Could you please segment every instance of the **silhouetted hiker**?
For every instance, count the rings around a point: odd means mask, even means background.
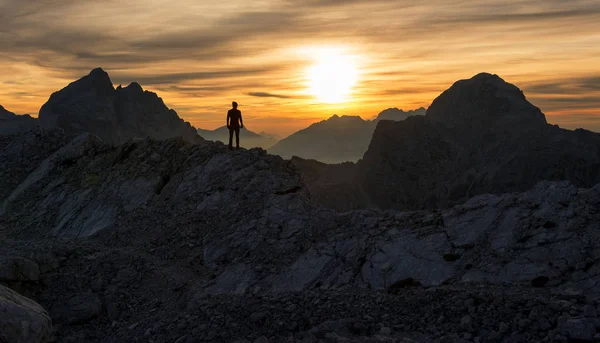
[[[237,109],[238,105],[235,101],[231,103],[233,108],[228,111],[227,118],[227,127],[229,130],[229,149],[232,150],[232,141],[234,130],[236,135],[236,149],[239,149],[239,136],[240,128],[244,128],[243,123],[241,111]]]

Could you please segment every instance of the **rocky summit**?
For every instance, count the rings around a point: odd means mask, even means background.
[[[341,166],[321,166],[322,172],[315,174],[316,164],[303,161],[296,164],[305,171],[306,179],[312,186],[312,191],[324,204],[333,208],[344,209],[371,207],[405,209],[427,209],[444,208],[463,203],[473,196],[490,193],[495,194],[527,191],[543,180],[567,180],[579,187],[591,187],[600,182],[600,134],[580,129],[572,131],[548,124],[543,113],[528,101],[522,91],[495,75],[482,73],[467,80],[459,81],[433,101],[425,116],[412,116],[403,121],[379,121],[367,151],[358,163]]]
[[[131,138],[141,138],[150,137],[156,139],[165,139],[180,136],[189,141],[194,141],[199,139],[195,130],[191,125],[179,117],[175,111],[166,107],[162,99],[152,92],[144,91],[138,83],[132,83],[126,87],[119,86],[115,89],[109,76],[104,70],[98,68],[91,71],[90,74],[70,84],[63,89],[52,94],[48,102],[44,104],[40,110],[39,117],[41,124],[44,128],[61,128],[70,134],[74,134],[86,132],[91,133],[108,142],[122,143]]]
[[[0,287],[0,310],[9,315],[0,317],[1,339],[19,342],[254,342],[519,342],[590,341],[599,340],[600,250],[596,243],[600,238],[600,186],[580,188],[567,181],[539,183],[527,192],[477,196],[461,205],[441,210],[407,211],[373,209],[338,212],[320,205],[294,164],[259,149],[229,151],[223,144],[210,142],[192,144],[180,138],[131,140],[117,147],[89,134],[72,136],[59,129],[0,136],[11,144],[0,144],[0,173],[20,170],[2,184],[0,219],[0,283],[13,291]]]

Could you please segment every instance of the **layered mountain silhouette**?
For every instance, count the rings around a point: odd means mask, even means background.
[[[277,142],[277,138],[273,135],[262,132],[260,133],[255,133],[245,128],[240,131],[240,146],[245,148],[260,147],[267,150]],[[219,141],[228,145],[229,135],[229,131],[225,125],[214,130],[197,129],[197,133],[205,139],[213,141]]]
[[[504,193],[528,190],[541,180],[568,180],[579,187],[589,187],[600,182],[600,134],[581,129],[570,131],[548,124],[543,113],[528,101],[520,89],[495,75],[482,73],[468,80],[459,81],[433,101],[425,116],[414,116],[402,121],[379,121],[367,151],[359,163],[340,166],[325,166],[297,159],[296,164],[305,172],[313,190],[325,204],[338,208],[370,207],[416,209],[446,207],[463,202],[476,195],[491,193]]]
[[[45,120],[54,119],[67,129],[36,129],[0,137],[0,341],[5,342],[115,342],[147,341],[170,342],[316,342],[322,338],[332,342],[492,341],[497,342],[550,341],[597,342],[600,287],[600,229],[600,162],[600,135],[583,130],[569,131],[547,124],[543,112],[528,102],[519,89],[488,73],[456,83],[433,102],[426,115],[409,117],[402,121],[379,120],[367,152],[358,163],[328,164],[294,157],[291,162],[257,149],[231,151],[217,142],[189,143],[182,139],[133,139],[117,146],[90,133],[72,134],[79,130],[94,130],[90,123],[116,125],[121,139],[151,132],[131,129],[126,113],[150,119],[162,112],[147,112],[152,101],[143,99],[140,85],[111,89],[99,73],[54,99]],[[342,208],[377,206],[403,209],[338,211],[323,207],[318,201]],[[361,118],[334,118],[333,123],[354,122],[360,128]],[[65,123],[77,108],[76,128]],[[15,120],[15,115],[3,110],[0,117]],[[467,202],[450,208],[438,209],[471,197]],[[404,208],[430,208],[435,210],[408,211]]]
[[[38,126],[37,120],[28,115],[18,115],[5,109],[4,107],[0,105],[0,134],[7,134],[16,133],[29,130],[34,128]]]
[[[396,108],[390,108],[383,111],[378,114],[375,120],[377,121],[382,120],[386,120],[401,121],[406,119],[409,117],[418,115],[422,116],[426,114],[426,109],[422,107],[415,110],[404,111],[404,110]]]
[[[91,71],[89,75],[85,76],[52,95],[46,104],[40,109],[39,118],[43,127],[48,128],[60,127],[68,133],[74,133],[87,132],[92,133],[109,142],[120,143],[132,138],[139,138],[148,137],[156,139],[163,139],[180,136],[189,141],[198,139],[195,129],[188,123],[179,117],[175,111],[166,107],[162,99],[152,92],[146,91],[137,83],[132,83],[126,87],[119,86],[115,89],[109,76],[104,70],[98,68]]]
[[[268,150],[270,153],[279,155],[286,159],[295,156],[308,159],[313,159],[323,162],[330,163],[355,162],[359,160],[367,150],[377,123],[381,120],[404,120],[411,116],[426,114],[424,108],[405,112],[394,107],[381,112],[375,120],[364,120],[358,116],[339,116],[335,115],[326,120],[311,125],[307,128],[299,131],[280,141]]]

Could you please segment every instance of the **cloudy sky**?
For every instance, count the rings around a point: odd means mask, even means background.
[[[467,78],[483,71],[497,74],[524,90],[529,99],[546,113],[550,122],[569,128],[582,127],[600,132],[600,0],[489,0],[485,1],[455,0],[408,1],[404,0],[209,0],[130,0],[126,1],[40,0],[0,0],[0,104],[12,112],[36,114],[50,94],[99,66],[107,71],[116,85],[137,81],[146,89],[156,92],[185,119],[197,127],[215,128],[224,124],[226,111],[232,99],[239,102],[249,129],[256,131],[266,130],[284,135],[335,114],[359,115],[368,119],[389,106],[409,109],[425,106],[456,80]],[[310,87],[315,78],[314,65],[322,62],[324,51],[343,62],[350,61],[356,73],[350,94],[341,103],[325,103]]]

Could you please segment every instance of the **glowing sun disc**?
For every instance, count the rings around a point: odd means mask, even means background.
[[[307,71],[307,75],[309,82],[309,88],[312,95],[322,102],[327,103],[340,103],[346,101],[357,81],[357,69],[350,56],[334,50],[324,50],[316,54],[315,58],[315,62]]]

